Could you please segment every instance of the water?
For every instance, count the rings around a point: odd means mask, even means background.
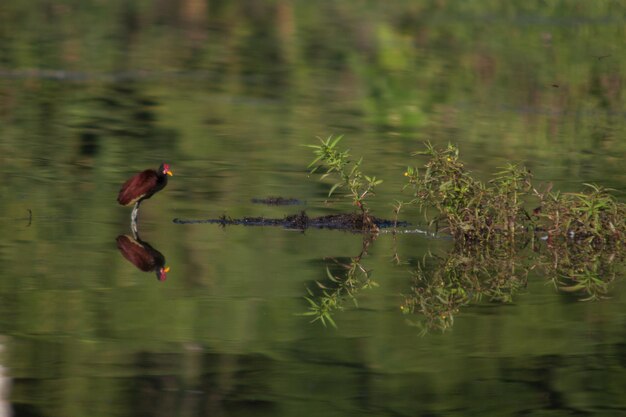
[[[624,278],[618,265],[604,300],[581,303],[580,294],[558,291],[544,269],[533,269],[510,303],[481,301],[460,309],[446,332],[415,327],[423,317],[400,310],[414,283],[414,267],[430,252],[445,259],[452,253],[452,241],[418,234],[379,235],[360,260],[378,286],[356,290],[357,305],[348,298],[333,316],[338,328],[310,322],[307,288],[319,296],[318,283],[329,285],[326,269],[340,276],[343,264],[362,254],[363,236],[346,232],[174,224],[171,219],[258,216],[279,218],[305,210],[310,216],[352,211],[348,202],[326,201],[331,182],[307,174],[312,151],[302,146],[332,134],[345,134],[344,145],[364,160],[363,170],[385,180],[371,204],[376,216],[392,217],[391,203],[401,197],[405,166],[422,162],[409,156],[425,142],[458,144],[469,169],[483,179],[510,160],[528,164],[538,182],[552,182],[556,190],[579,190],[585,181],[615,188],[622,202],[626,179],[623,169],[625,124],[624,58],[618,45],[624,37],[624,10],[620,2],[514,6],[475,4],[340,2],[186,2],[10,4],[0,12],[0,171],[2,175],[0,313],[0,415],[28,416],[115,415],[209,416],[314,415],[617,415],[626,413],[622,390],[626,375]],[[116,205],[115,197],[124,180],[139,170],[156,167],[165,160],[175,173],[167,188],[141,206],[140,237],[162,253],[171,269],[164,283],[132,266],[117,250],[115,237],[129,233],[130,210]],[[251,200],[277,196],[305,201],[303,206],[264,206]],[[418,226],[422,216],[410,209],[402,217]],[[396,248],[404,264],[397,266],[391,260]],[[435,269],[436,260],[426,257],[428,271]]]

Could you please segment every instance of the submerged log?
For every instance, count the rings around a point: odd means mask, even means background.
[[[232,218],[224,216],[213,219],[184,219],[176,218],[172,221],[177,224],[218,224],[222,226],[232,225],[253,226],[279,226],[288,229],[304,230],[310,228],[347,230],[350,231],[370,231],[374,228],[389,228],[397,226],[404,227],[408,225],[408,222],[397,222],[393,220],[384,219],[370,216],[368,222],[361,213],[336,214],[314,217],[309,217],[303,210],[301,213],[287,216],[281,219],[273,218],[255,217]]]

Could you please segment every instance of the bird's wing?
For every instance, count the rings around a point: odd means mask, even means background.
[[[133,204],[148,193],[152,189],[157,185],[158,178],[156,172],[152,170],[145,170],[135,175],[123,184],[118,195],[118,203],[125,206]]]

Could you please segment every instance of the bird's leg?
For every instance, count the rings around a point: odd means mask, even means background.
[[[133,232],[134,235],[137,235],[138,231],[137,222],[138,215],[140,202],[138,201],[134,206],[131,215],[131,228]]]
[[[131,220],[132,222],[136,222],[137,220],[139,210],[140,202],[139,200],[138,202],[136,202],[133,208],[131,215]]]

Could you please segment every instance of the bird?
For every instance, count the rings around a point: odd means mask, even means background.
[[[165,259],[162,253],[155,249],[149,244],[138,237],[135,238],[128,235],[121,235],[116,238],[117,246],[123,256],[139,269],[145,272],[155,271],[158,281],[165,281],[170,268],[165,266]]]
[[[173,175],[169,165],[166,163],[162,163],[157,170],[145,170],[135,175],[129,179],[122,185],[117,198],[118,203],[125,206],[135,205],[131,214],[131,224],[136,233],[136,221],[140,203],[144,200],[149,198],[157,192],[161,190],[167,185],[168,177]]]

